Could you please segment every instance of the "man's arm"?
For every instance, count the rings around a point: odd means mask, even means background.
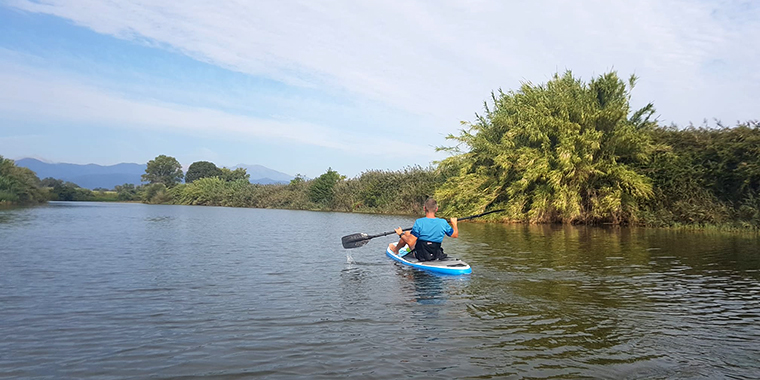
[[[454,217],[450,219],[452,228],[453,228],[453,232],[451,236],[453,238],[457,238],[458,236],[458,219]]]
[[[396,234],[398,234],[401,240],[405,242],[406,242],[406,240],[404,236],[405,234],[400,226],[395,229]]]

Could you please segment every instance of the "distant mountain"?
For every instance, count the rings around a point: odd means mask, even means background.
[[[118,185],[122,185],[128,183],[139,185],[141,180],[141,175],[145,173],[146,164],[123,163],[114,165],[106,166],[91,164],[84,165],[63,163],[49,163],[33,158],[26,158],[15,161],[17,166],[27,167],[36,173],[40,179],[50,177],[74,183],[81,187],[90,189],[99,188],[106,188],[111,189]]]
[[[62,163],[51,163],[32,158],[16,159],[16,165],[29,168],[35,172],[40,179],[50,177],[74,183],[84,188],[105,188],[112,189],[116,186],[128,183],[139,185],[141,181],[141,175],[145,174],[146,164],[123,163],[107,166],[92,164],[85,165]],[[240,164],[232,168],[245,168],[250,177],[250,183],[267,184],[278,184],[287,183],[295,177],[260,165],[246,165]]]
[[[290,182],[294,177],[294,176],[265,167],[261,165],[252,165],[238,164],[231,169],[241,168],[245,168],[247,173],[250,175],[250,183],[267,184],[281,184]]]

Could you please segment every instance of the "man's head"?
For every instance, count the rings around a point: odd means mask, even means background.
[[[438,208],[436,200],[432,198],[429,198],[425,201],[424,206],[424,211],[427,213],[433,213],[437,212]]]

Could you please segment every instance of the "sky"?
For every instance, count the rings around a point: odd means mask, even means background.
[[[112,164],[123,162],[144,163],[163,153],[177,158],[184,166],[203,159],[220,165],[258,164],[293,175],[316,177],[330,168],[351,178],[367,170],[396,170],[413,165],[427,166],[446,156],[434,148],[452,144],[445,137],[459,132],[462,121],[473,121],[492,91],[517,89],[524,82],[543,83],[568,69],[585,81],[614,69],[625,79],[633,73],[640,78],[631,98],[634,108],[654,103],[660,123],[683,126],[719,120],[728,125],[760,118],[760,1],[682,0],[386,1],[203,1],[159,2],[152,0],[0,0],[0,155],[13,159],[33,157],[53,162]]]

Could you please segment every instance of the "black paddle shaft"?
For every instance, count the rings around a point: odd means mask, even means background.
[[[387,232],[374,235],[368,235],[364,233],[357,233],[349,235],[342,237],[342,244],[345,249],[357,248],[363,246],[368,243],[372,239],[378,237],[383,237],[395,233],[395,230]],[[494,210],[475,215],[473,215],[461,218],[458,218],[458,220],[467,220],[483,216],[488,214],[505,211],[503,210]],[[401,231],[408,231],[413,228],[406,228]]]
[[[480,217],[493,213],[501,212],[505,211],[504,209],[500,209],[498,210],[494,210],[490,211],[475,215],[468,216],[463,218],[458,218],[458,221],[465,220],[473,219],[479,217]]]

